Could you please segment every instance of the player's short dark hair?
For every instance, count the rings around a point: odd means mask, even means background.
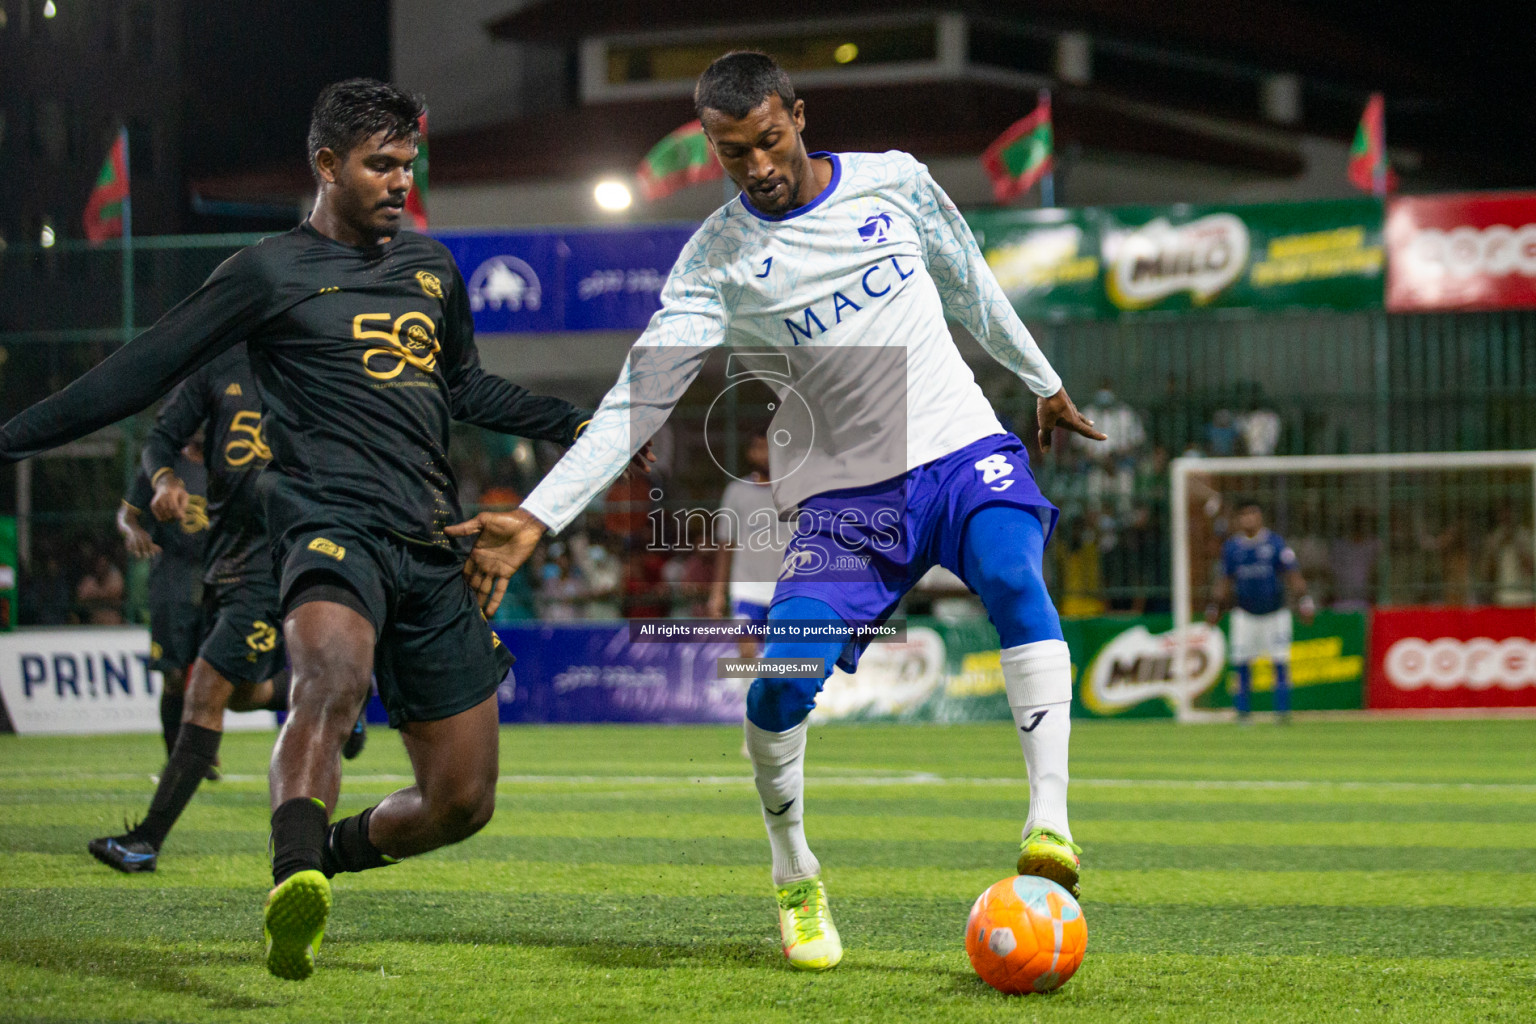
[[[762,51],[731,51],[717,59],[699,76],[694,93],[696,113],[701,117],[706,109],[718,111],[734,119],[743,118],[771,95],[778,94],[786,110],[792,110],[796,98],[790,78],[771,56]]]
[[[1249,508],[1256,509],[1262,513],[1263,509],[1262,502],[1251,496],[1243,496],[1238,499],[1233,507],[1240,512]]]
[[[307,140],[311,169],[319,176],[314,160],[320,149],[329,149],[343,158],[354,146],[383,131],[386,142],[417,138],[418,121],[425,111],[424,99],[387,83],[367,78],[355,78],[333,83],[322,90],[313,109]]]

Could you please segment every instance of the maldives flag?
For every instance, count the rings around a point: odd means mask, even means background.
[[[427,134],[428,118],[424,112],[418,120],[418,152],[412,164],[413,185],[406,199],[405,210],[413,228],[419,232],[425,232],[428,227],[426,201],[428,190],[428,151]]]
[[[1043,93],[1037,109],[1011,126],[990,145],[981,157],[982,164],[992,181],[994,194],[998,203],[1008,203],[1035,185],[1053,166],[1053,129],[1049,93]]]
[[[723,169],[715,158],[699,120],[693,120],[670,133],[650,150],[640,164],[637,173],[643,197],[647,200],[658,200],[692,184],[723,178]]]
[[[1384,101],[1382,93],[1372,93],[1363,113],[1351,148],[1348,169],[1348,179],[1358,188],[1367,192],[1378,192],[1378,168],[1382,173],[1385,192],[1397,191],[1398,177],[1386,163]]]
[[[123,235],[123,207],[129,196],[129,182],[126,127],[120,128],[88,200],[83,217],[84,233],[92,244]]]

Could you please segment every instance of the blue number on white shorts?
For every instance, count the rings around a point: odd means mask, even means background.
[[[994,453],[975,463],[975,468],[983,474],[983,484],[992,485],[996,481],[1013,473],[1015,468],[1002,453]],[[990,486],[990,490],[997,492],[1007,491],[1016,481],[1011,478],[995,486]]]

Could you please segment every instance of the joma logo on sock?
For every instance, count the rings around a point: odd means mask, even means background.
[[[1038,711],[1033,714],[1027,724],[1019,726],[1021,730],[1027,733],[1032,732],[1040,723],[1048,713],[1048,709]]]

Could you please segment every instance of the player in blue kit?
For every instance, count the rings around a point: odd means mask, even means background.
[[[769,639],[764,657],[819,660],[823,670],[810,678],[758,678],[747,693],[746,740],[769,837],[783,948],[793,967],[819,971],[839,963],[843,950],[803,825],[803,771],[808,715],[834,664],[855,669],[865,642],[854,627],[883,620],[931,565],[943,564],[980,595],[1002,639],[1002,672],[1028,769],[1031,802],[1017,868],[1078,890],[1079,860],[1066,817],[1071,660],[1041,574],[1042,554],[1058,513],[1037,488],[1023,444],[1003,429],[945,325],[948,313],[1036,394],[1040,444],[1047,447],[1056,426],[1103,441],[1076,408],[991,273],[963,217],[921,164],[907,153],[807,153],[802,137],[806,110],[785,73],[765,54],[738,51],[718,58],[698,80],[694,101],[714,151],[742,195],[705,220],[671,269],[657,312],[587,430],[517,511],[484,514],[447,532],[480,536],[464,572],[490,609],[545,530],[561,531],[621,472],[633,453],[662,424],[716,346],[768,348],[788,365],[770,432],[773,499],[780,516],[794,522],[767,621],[813,620],[836,625],[832,638],[809,643]]]
[[[1297,557],[1282,537],[1265,527],[1262,509],[1255,501],[1239,505],[1237,522],[1239,530],[1223,544],[1220,575],[1214,600],[1207,609],[1207,620],[1214,625],[1227,602],[1236,602],[1231,614],[1229,660],[1236,669],[1239,686],[1233,702],[1240,719],[1247,719],[1250,712],[1253,661],[1268,656],[1274,669],[1274,709],[1281,722],[1288,719],[1290,708],[1289,658],[1293,627],[1286,594],[1287,587],[1296,596],[1298,610],[1305,622],[1311,623],[1315,608],[1305,581],[1297,567]]]

